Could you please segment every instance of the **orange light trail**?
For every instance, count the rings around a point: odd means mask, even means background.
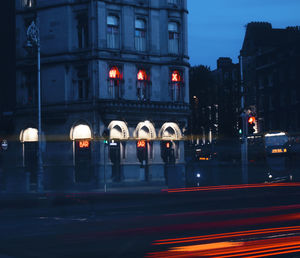
[[[292,237],[282,237],[274,239],[267,239],[241,242],[236,240],[236,242],[232,241],[209,243],[194,245],[187,246],[173,247],[166,251],[158,252],[149,254],[147,257],[155,258],[166,257],[215,257],[222,258],[241,257],[248,258],[272,256],[280,254],[300,252],[300,236],[294,236]],[[289,228],[283,228],[286,230]]]
[[[162,192],[172,193],[185,192],[207,191],[226,190],[244,189],[255,188],[275,187],[299,187],[300,183],[271,183],[265,184],[267,183],[260,183],[262,184],[258,184],[232,185],[210,186],[206,187],[193,187],[187,188],[167,189],[163,189]]]
[[[275,228],[266,229],[254,230],[243,231],[237,232],[233,232],[221,234],[217,234],[204,236],[199,236],[183,238],[172,239],[158,240],[153,244],[155,245],[166,245],[182,243],[196,242],[214,240],[219,239],[240,237],[243,236],[250,236],[266,234],[289,232],[287,233],[300,231],[300,226],[293,226],[295,227]]]

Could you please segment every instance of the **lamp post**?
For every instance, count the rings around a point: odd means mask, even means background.
[[[242,112],[241,116],[242,120],[242,136],[241,153],[242,173],[242,180],[244,184],[248,184],[248,137],[247,139],[248,133],[248,114],[246,114],[245,109],[245,95],[243,69],[243,60],[241,55],[240,58],[240,66],[241,86],[241,108]]]
[[[43,177],[44,173],[43,169],[42,152],[42,138],[41,117],[41,99],[40,66],[40,44],[39,23],[39,19],[37,16],[36,23],[33,20],[27,30],[27,46],[32,47],[35,45],[37,49],[37,72],[38,94],[38,161],[37,182],[37,192],[43,192]]]

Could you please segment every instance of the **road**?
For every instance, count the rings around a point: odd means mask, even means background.
[[[265,257],[279,255],[283,257],[300,257],[300,187],[296,184],[261,185],[222,187],[208,187],[165,191],[160,193],[127,195],[117,194],[106,199],[102,195],[99,199],[85,196],[67,197],[73,200],[72,206],[63,202],[52,201],[51,205],[27,209],[1,209],[0,216],[1,221],[0,242],[0,257],[225,257]]]

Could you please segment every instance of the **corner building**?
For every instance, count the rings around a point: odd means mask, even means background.
[[[26,48],[27,42],[26,31],[31,22],[38,20],[40,25],[42,113],[42,127],[43,139],[42,150],[45,189],[62,189],[79,187],[83,185],[88,188],[102,187],[104,180],[110,183],[116,182],[129,183],[165,181],[164,164],[162,157],[162,141],[170,141],[176,165],[184,177],[185,170],[183,137],[189,113],[188,71],[189,67],[187,45],[187,0],[41,0],[16,0],[17,104],[15,115],[15,132],[19,137],[16,147],[17,155],[17,167],[30,174],[31,185],[36,183],[36,174],[37,130],[38,126],[37,113],[37,63],[36,48]],[[137,156],[139,141],[145,142],[146,150],[143,168]],[[108,129],[109,145],[105,145],[102,135]]]

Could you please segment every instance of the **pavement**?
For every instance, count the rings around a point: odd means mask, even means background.
[[[196,195],[198,201],[204,203],[218,201],[218,202],[239,201],[254,199],[259,197],[268,198],[271,202],[279,193],[282,198],[286,195],[300,196],[300,184],[274,185],[276,184],[262,184],[252,187],[255,185],[249,185],[250,187],[242,185],[232,186],[220,186],[200,187],[194,191],[193,188],[183,188],[176,192],[168,191],[168,187],[163,185],[141,186],[130,186],[110,187],[104,192],[104,188],[85,191],[46,191],[43,193],[30,192],[26,193],[0,193],[0,211],[9,210],[20,210],[43,208],[47,209],[61,207],[89,206],[88,209],[92,206],[98,204],[102,205],[101,209],[108,208],[119,207],[123,208],[123,203],[128,201],[136,205],[140,205],[146,202],[155,200],[162,203],[170,200],[175,203],[182,198],[189,196],[194,199]]]
[[[106,207],[109,204],[118,206],[123,200],[130,200],[135,201],[149,198],[151,199],[163,194],[167,187],[163,185],[153,185],[151,186],[130,186],[108,187],[105,192],[104,188],[100,189],[94,189],[87,191],[46,191],[43,193],[38,193],[33,191],[25,193],[10,193],[0,192],[0,210],[4,215],[3,211],[23,210],[21,211],[28,210],[26,211],[37,209],[55,209],[59,207],[64,207],[68,208],[76,206],[80,207],[81,206],[99,204],[105,204]]]

